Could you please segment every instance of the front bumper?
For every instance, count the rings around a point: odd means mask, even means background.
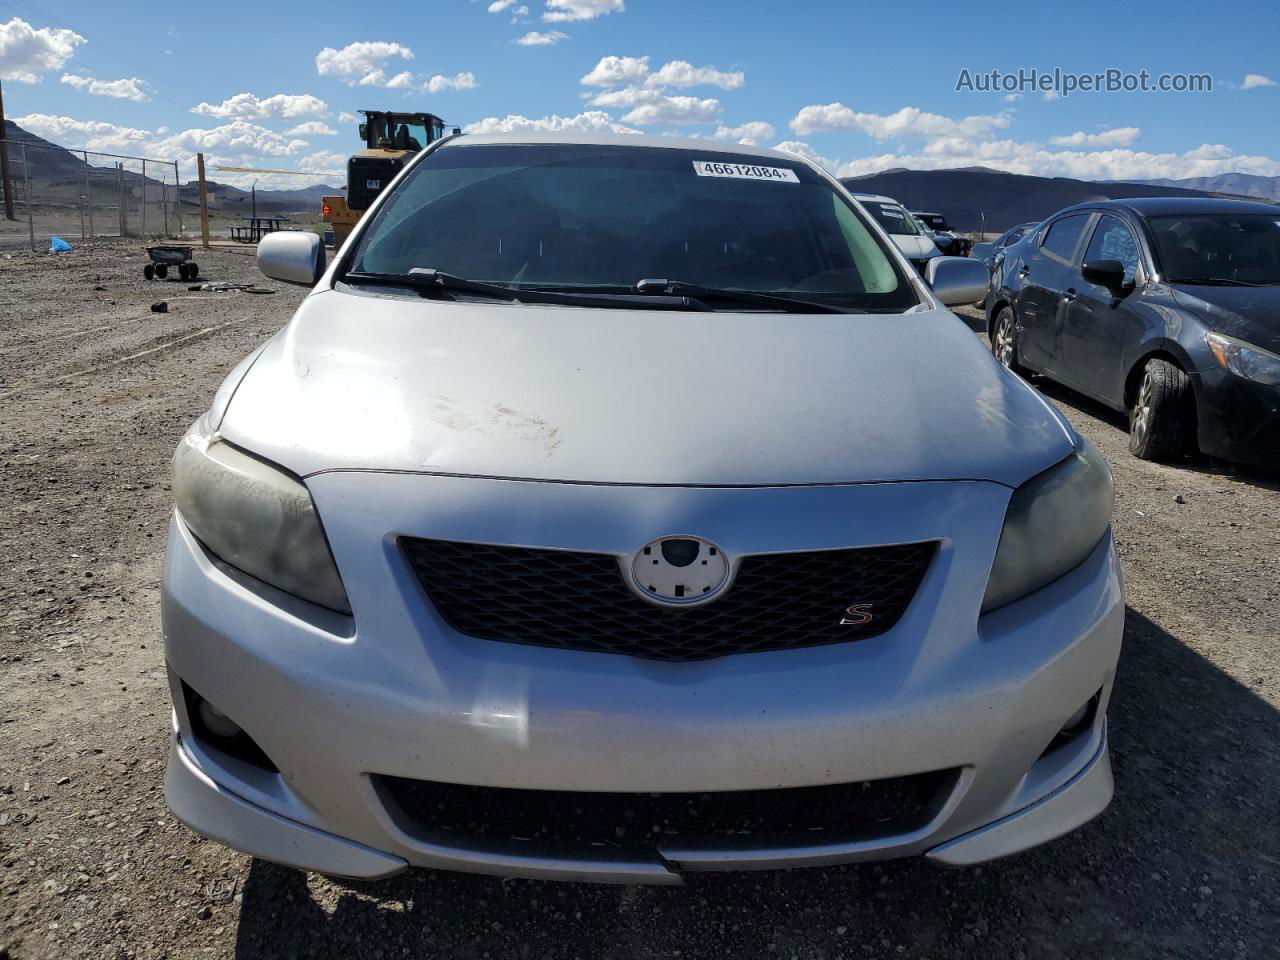
[[[1239,463],[1280,469],[1280,387],[1269,386],[1245,379],[1220,368],[1215,367],[1191,374],[1197,410],[1197,444],[1203,453]]]
[[[800,866],[924,854],[946,863],[977,862],[1050,840],[1102,811],[1111,796],[1104,718],[1120,643],[1124,601],[1110,537],[1075,571],[1028,598],[979,619],[978,609],[1008,496],[1007,488],[981,483],[735,490],[617,488],[440,478],[331,474],[309,480],[355,609],[355,620],[327,613],[228,570],[207,555],[177,518],[171,529],[163,598],[166,650],[175,692],[175,732],[166,792],[175,815],[198,831],[264,858],[332,874],[377,877],[411,866],[578,880],[673,883],[686,871]],[[908,612],[890,632],[859,642],[683,663],[655,663],[618,656],[494,643],[458,635],[438,619],[395,546],[397,534],[597,550],[631,549],[661,533],[692,528],[737,554],[939,538],[940,552]],[[650,854],[482,845],[404,828],[375,786],[374,775],[509,788],[647,793],[785,788],[880,779],[953,768],[960,773],[924,823],[906,832],[831,844],[803,836],[785,844],[687,848],[667,843]],[[271,773],[230,757],[195,736],[180,689],[185,682],[243,726],[280,771]],[[1098,693],[1097,721],[1065,745],[1045,752],[1068,716]]]

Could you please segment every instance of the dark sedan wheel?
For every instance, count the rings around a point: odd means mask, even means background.
[[[1024,376],[1026,371],[1018,362],[1016,335],[1016,321],[1012,308],[1006,305],[998,311],[991,338],[992,353],[1001,364],[1013,372]]]
[[[1192,397],[1189,379],[1181,369],[1166,360],[1152,359],[1147,362],[1129,415],[1130,423],[1129,450],[1143,460],[1175,460],[1194,452],[1192,437]]]

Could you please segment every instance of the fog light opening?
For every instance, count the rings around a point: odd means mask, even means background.
[[[243,733],[242,729],[233,721],[209,702],[201,698],[197,698],[197,711],[201,722],[207,731],[215,737],[223,739],[232,739]]]
[[[1049,751],[1066,744],[1092,728],[1096,719],[1102,691],[1100,690],[1068,717],[1050,745]]]
[[[233,759],[272,773],[279,773],[278,769],[261,748],[234,720],[183,682],[182,686],[193,737],[205,746]]]

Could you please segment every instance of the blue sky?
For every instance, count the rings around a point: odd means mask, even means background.
[[[1200,3],[971,3],[671,2],[667,0],[447,0],[350,4],[220,2],[200,7],[74,0],[0,0],[0,67],[8,118],[63,145],[180,160],[184,179],[194,175],[193,154],[202,149],[211,163],[336,172],[357,143],[350,113],[361,108],[423,109],[474,130],[603,126],[787,146],[847,175],[900,166],[916,168],[983,165],[1025,173],[1104,179],[1199,176],[1234,171],[1280,176],[1280,4],[1250,0],[1233,4],[1219,18]],[[955,91],[958,76],[1020,69],[1090,74],[1112,68],[1131,73],[1210,75],[1212,92],[1022,93]],[[1223,23],[1221,42],[1211,42],[1217,19]]]

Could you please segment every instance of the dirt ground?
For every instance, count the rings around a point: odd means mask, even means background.
[[[425,872],[381,883],[341,883],[260,863],[196,837],[168,816],[161,793],[169,720],[158,616],[158,587],[169,504],[168,461],[175,442],[234,363],[287,321],[302,292],[273,283],[274,295],[190,293],[182,283],[145,283],[139,244],[102,241],[60,256],[0,250],[0,947],[0,960],[45,958],[414,957],[483,958],[893,958],[1276,957],[1280,945],[1280,478],[1201,464],[1154,466],[1128,456],[1122,420],[1062,389],[1040,385],[1112,462],[1119,491],[1115,519],[1130,607],[1120,674],[1109,717],[1118,794],[1108,813],[1074,834],[1030,853],[979,868],[951,872],[917,861],[778,873],[696,876],[683,888],[595,887]],[[205,276],[223,280],[258,280],[248,256],[216,251],[200,258]],[[147,309],[164,298],[168,314]]]

